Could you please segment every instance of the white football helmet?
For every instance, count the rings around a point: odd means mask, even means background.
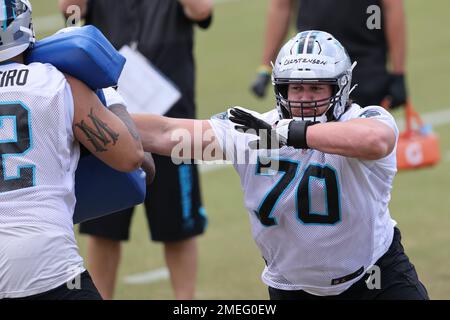
[[[29,48],[35,43],[35,35],[32,23],[32,7],[29,0],[5,0],[0,2],[0,61],[4,61],[14,57],[22,53]]]
[[[299,33],[291,39],[281,48],[272,71],[272,82],[274,86],[278,111],[281,119],[309,120],[323,122],[336,120],[343,114],[348,103],[351,90],[352,71],[356,63],[352,64],[348,54],[345,49],[331,34],[322,31],[312,30]],[[322,100],[304,101],[294,101],[287,99],[288,87],[291,83],[314,84],[330,84],[333,89],[331,97]],[[300,108],[302,116],[306,109],[314,108],[314,116],[293,117],[292,108]],[[317,114],[317,108],[324,106],[329,105],[327,110],[321,114]]]

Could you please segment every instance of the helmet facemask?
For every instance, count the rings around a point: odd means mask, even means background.
[[[335,80],[326,81],[298,80],[292,79],[288,80],[278,79],[275,85],[275,91],[277,106],[277,108],[280,114],[280,118],[306,121],[321,122],[325,122],[334,120],[333,111],[336,104],[340,102],[341,98],[339,87],[336,84]],[[293,100],[288,98],[288,88],[289,84],[300,84],[323,85],[330,85],[332,90],[331,95],[328,97],[316,100]],[[326,109],[322,110],[324,106]]]

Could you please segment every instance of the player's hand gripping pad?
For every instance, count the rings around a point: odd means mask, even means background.
[[[89,26],[78,28],[73,28],[67,31],[53,35],[38,42],[27,57],[27,63],[38,62],[52,64],[62,72],[69,74],[84,82],[93,90],[117,85],[118,79],[125,63],[125,58],[121,56],[97,28]],[[81,157],[76,174],[75,187],[77,201],[73,218],[74,224],[90,220],[116,212],[134,206],[143,202],[146,194],[145,173],[140,169],[130,173],[122,173],[111,168],[91,154]],[[98,89],[99,99],[104,95]],[[104,96],[101,102],[105,103]]]

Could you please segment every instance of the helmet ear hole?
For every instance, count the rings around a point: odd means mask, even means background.
[[[277,104],[278,113],[282,119],[288,119],[292,118],[292,117],[288,103],[287,95],[288,91],[288,84],[284,83],[280,84],[275,84],[274,87]]]
[[[288,97],[288,84],[278,84],[277,86],[276,84],[278,91],[278,93],[285,99],[289,98]]]
[[[339,90],[339,86],[337,85],[333,85],[332,88],[332,95],[336,95],[337,94]]]

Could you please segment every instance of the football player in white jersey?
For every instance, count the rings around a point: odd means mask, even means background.
[[[272,299],[427,299],[428,295],[400,243],[400,233],[390,215],[388,207],[393,179],[396,173],[396,148],[398,129],[394,119],[387,111],[378,106],[361,107],[349,101],[353,66],[345,49],[331,34],[313,30],[300,33],[286,43],[280,51],[274,66],[272,75],[277,108],[263,114],[236,107],[207,121],[176,119],[145,115],[132,115],[138,126],[145,150],[168,155],[206,160],[221,159],[231,160],[239,175],[255,241],[260,249],[266,265],[262,277]],[[194,138],[186,139],[186,133]]]
[[[35,41],[31,18],[31,6],[28,0],[6,0],[0,2],[0,224],[0,299],[28,298],[33,299],[102,299],[84,267],[83,260],[79,254],[73,230],[73,216],[75,203],[74,178],[80,154],[80,143],[101,160],[115,169],[126,172],[136,170],[143,161],[143,150],[138,134],[132,133],[116,114],[103,106],[95,94],[85,84],[74,78],[63,74],[51,65],[38,63],[24,64],[24,55]]]

